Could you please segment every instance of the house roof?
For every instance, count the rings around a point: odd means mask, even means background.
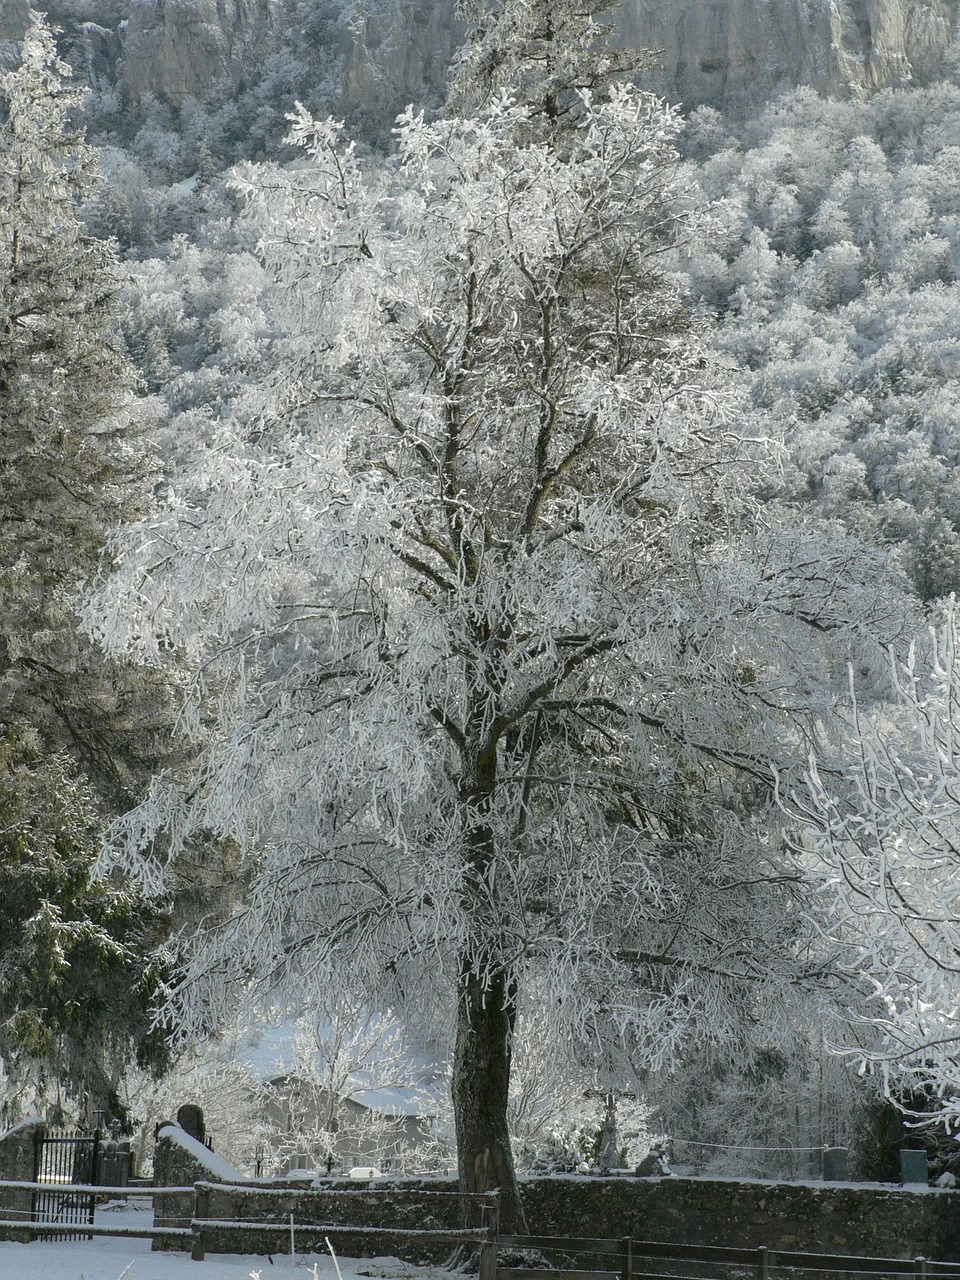
[[[414,1086],[400,1086],[381,1088],[358,1088],[347,1095],[348,1099],[372,1111],[388,1117],[429,1117],[436,1114],[436,1107],[434,1101],[422,1088]]]
[[[370,1069],[359,1065],[346,1075],[344,1097],[357,1105],[389,1117],[431,1117],[437,1114],[436,1091],[443,1072],[438,1060],[426,1050],[393,1044],[389,1066],[379,1070],[375,1057]],[[243,1046],[238,1048],[235,1058],[258,1080],[273,1083],[297,1077],[299,1027],[294,1020],[261,1025],[253,1031]],[[370,1021],[374,1028],[381,1015],[372,1015]],[[392,1023],[384,1019],[385,1030],[392,1029]],[[321,1023],[318,1039],[324,1038],[324,1027]],[[322,1050],[317,1049],[318,1063],[322,1058]]]

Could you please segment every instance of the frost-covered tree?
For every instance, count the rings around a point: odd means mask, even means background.
[[[393,1014],[372,1014],[350,998],[333,999],[328,1009],[305,1014],[287,1029],[286,1052],[272,1063],[264,1061],[261,1047],[261,1104],[276,1119],[268,1140],[268,1163],[278,1172],[297,1166],[323,1172],[330,1158],[344,1173],[351,1165],[372,1163],[393,1171],[418,1169],[448,1154],[428,1118],[450,1108],[436,1105],[435,1088],[443,1088],[442,1070],[416,1050]]]
[[[135,1169],[142,1175],[152,1166],[157,1126],[172,1120],[185,1102],[201,1107],[207,1132],[214,1137],[217,1154],[238,1169],[255,1174],[258,1156],[268,1139],[270,1131],[262,1105],[261,1084],[238,1053],[239,1030],[235,1025],[223,1029],[219,1037],[183,1045],[159,1074],[130,1064],[120,1083],[120,1097],[127,1116]]]
[[[584,1164],[597,1164],[605,1118],[609,1118],[609,1080],[604,1079],[605,1088],[598,1088],[595,1065],[557,1053],[552,1020],[547,1009],[529,998],[516,1025],[512,1060],[508,1118],[515,1160],[523,1171],[571,1171]],[[652,1110],[638,1093],[622,1097],[613,1092],[615,1167],[635,1165],[650,1146]]]
[[[956,160],[960,129],[960,89],[945,84],[877,95],[866,103],[832,102],[802,88],[769,105],[757,120],[721,128],[714,112],[695,112],[687,134],[705,192],[716,204],[709,232],[692,248],[689,263],[693,291],[718,315],[717,345],[750,374],[752,399],[790,452],[784,486],[792,501],[890,548],[925,600],[942,597],[960,586],[960,505],[957,484],[955,343],[960,189]]]
[[[300,1008],[349,982],[386,1008],[433,999],[454,1027],[453,1094],[461,1185],[504,1188],[504,1223],[520,1219],[507,1119],[513,1027],[527,1000],[543,1001],[555,1045],[608,1074],[672,1062],[691,1032],[714,1044],[783,1024],[785,1006],[816,986],[828,960],[803,932],[799,877],[771,822],[770,787],[832,704],[824,680],[863,632],[899,624],[878,563],[867,593],[845,588],[862,555],[854,545],[756,525],[747,485],[759,450],[725,422],[716,376],[665,261],[690,201],[676,168],[676,114],[651,97],[620,86],[602,101],[583,93],[580,118],[559,152],[527,109],[501,95],[475,117],[428,124],[411,112],[399,120],[397,157],[384,171],[364,166],[337,126],[297,113],[291,137],[305,154],[293,169],[249,169],[239,184],[266,263],[285,293],[293,334],[261,434],[227,433],[173,482],[167,508],[116,543],[114,570],[87,604],[87,625],[109,648],[154,664],[179,651],[195,672],[182,721],[196,724],[211,687],[219,691],[219,723],[204,728],[199,767],[183,790],[159,777],[146,801],[115,827],[103,867],[118,861],[149,887],[163,886],[163,862],[197,831],[233,839],[247,856],[250,898],[227,927],[198,937],[169,996],[176,1018],[206,1018],[229,1007],[236,984],[279,985]]]
[[[960,624],[952,602],[941,625],[931,631],[930,672],[916,649],[895,670],[899,701],[881,714],[859,707],[854,689],[850,764],[843,777],[825,777],[813,761],[808,803],[796,806],[806,821],[806,844],[818,872],[830,930],[844,957],[846,968],[867,995],[858,1017],[860,1035],[839,1047],[878,1073],[893,1098],[925,1100],[925,1114],[956,1128],[960,1119],[960,884],[960,740]]]
[[[530,108],[532,117],[547,128],[568,127],[581,111],[583,91],[602,97],[612,84],[628,79],[632,73],[653,62],[652,55],[612,44],[612,26],[603,20],[615,6],[617,0],[498,0],[492,5],[483,0],[460,0],[459,11],[471,28],[451,72],[447,111],[468,117],[506,91]]]
[[[897,625],[882,590],[846,590],[858,548],[757,526],[748,485],[759,451],[723,420],[721,389],[667,262],[695,199],[677,174],[677,115],[651,97],[618,85],[601,97],[566,72],[541,95],[539,75],[523,79],[518,101],[490,86],[473,113],[430,125],[410,111],[397,124],[397,154],[385,170],[363,165],[336,125],[296,113],[292,136],[304,159],[290,170],[249,169],[239,184],[266,265],[283,292],[292,333],[261,433],[228,429],[175,480],[168,509],[115,544],[115,569],[87,605],[87,625],[110,649],[156,663],[179,651],[197,672],[184,724],[216,686],[222,714],[187,789],[158,780],[146,802],[115,828],[112,852],[148,884],[163,884],[163,856],[210,828],[247,853],[251,899],[226,930],[198,939],[170,1005],[202,1017],[226,1006],[234,983],[280,981],[294,1000],[348,979],[391,1008],[435,996],[454,1028],[453,1091],[462,1187],[504,1189],[504,1223],[519,1219],[506,1116],[513,1030],[526,1001],[545,997],[555,1046],[606,1074],[674,1060],[692,1028],[720,1043],[757,1018],[782,1027],[782,1002],[816,982],[826,960],[804,934],[794,899],[800,882],[765,809],[776,768],[786,768],[832,702],[823,680],[858,630]],[[540,20],[534,6],[512,5],[509,14]]]

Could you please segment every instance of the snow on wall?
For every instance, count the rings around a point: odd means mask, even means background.
[[[165,1138],[191,1156],[213,1178],[219,1181],[230,1183],[247,1181],[246,1175],[215,1154],[201,1142],[189,1134],[177,1124],[171,1122],[160,1127],[157,1134],[158,1138]]]
[[[949,1260],[960,1258],[960,1192],[880,1184],[800,1183],[685,1177],[642,1178],[627,1175],[618,1177],[580,1176],[523,1179],[521,1196],[529,1229],[537,1234],[594,1237],[619,1237],[623,1235],[690,1245],[718,1245],[742,1248],[785,1247],[803,1252]]]
[[[38,1116],[31,1116],[18,1123],[0,1134],[0,1142],[2,1142],[23,1130],[39,1127],[43,1127],[43,1122]]]

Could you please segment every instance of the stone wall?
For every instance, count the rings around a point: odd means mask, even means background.
[[[627,1177],[568,1176],[523,1180],[520,1187],[531,1234],[604,1238],[631,1237],[694,1245],[718,1245],[751,1249],[763,1245],[805,1252],[913,1258],[919,1256],[942,1261],[960,1260],[960,1192],[837,1184],[748,1182],[685,1178],[643,1179]],[[286,1247],[279,1224],[293,1214],[295,1223],[376,1225],[382,1227],[457,1229],[461,1225],[457,1199],[436,1194],[456,1190],[454,1181],[401,1179],[371,1183],[368,1195],[354,1183],[325,1179],[323,1190],[256,1182],[241,1188],[206,1184],[199,1193],[200,1215],[218,1221],[233,1218],[254,1222],[277,1221],[279,1227],[261,1237],[219,1229],[205,1234],[209,1252],[269,1252]],[[412,1262],[437,1262],[449,1255],[449,1245],[408,1237],[378,1238],[332,1231],[333,1247],[348,1257],[390,1253]]]
[[[45,1126],[36,1117],[25,1121],[0,1135],[0,1181],[15,1181],[32,1182],[35,1176],[35,1157],[37,1137],[45,1133]],[[31,1217],[32,1191],[25,1188],[0,1188],[0,1219],[29,1221]],[[27,1241],[31,1238],[28,1232],[18,1232],[14,1229],[3,1229],[0,1238]]]
[[[297,1250],[324,1249],[324,1237],[328,1235],[337,1253],[352,1257],[394,1255],[418,1264],[442,1263],[452,1253],[452,1241],[390,1234],[395,1229],[416,1232],[434,1230],[456,1231],[481,1225],[479,1204],[470,1206],[467,1222],[461,1216],[463,1202],[456,1193],[456,1184],[432,1180],[372,1181],[368,1188],[354,1180],[324,1179],[320,1187],[305,1187],[292,1181],[278,1186],[275,1182],[233,1187],[206,1183],[198,1186],[198,1216],[220,1223],[229,1218],[252,1223],[277,1222],[276,1228],[257,1233],[218,1226],[203,1233],[206,1252],[279,1252],[288,1249],[290,1214],[298,1226],[317,1225],[323,1228],[314,1238],[298,1233]],[[376,1231],[359,1233],[337,1230],[337,1224],[370,1227]]]
[[[599,1178],[563,1176],[524,1181],[522,1191],[529,1231],[540,1234],[616,1238],[621,1236],[686,1244],[754,1248],[764,1245],[799,1251],[891,1257],[918,1257],[948,1261],[960,1259],[960,1192],[840,1184],[744,1182],[704,1178],[639,1179],[630,1177]]]
[[[176,1123],[169,1122],[158,1127],[154,1155],[153,1187],[190,1187],[190,1191],[155,1198],[154,1221],[157,1227],[188,1227],[196,1212],[196,1191],[192,1189],[200,1183],[215,1182],[237,1183],[246,1181],[243,1174],[225,1162]],[[154,1239],[153,1249],[182,1248],[182,1241],[175,1237]]]

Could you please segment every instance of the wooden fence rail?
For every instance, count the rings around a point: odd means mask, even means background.
[[[182,1187],[164,1186],[160,1187],[146,1186],[129,1186],[115,1187],[96,1184],[78,1183],[63,1183],[48,1181],[33,1182],[27,1181],[0,1180],[0,1191],[7,1189],[55,1190],[64,1192],[94,1194],[98,1196],[151,1197],[174,1195],[193,1194],[195,1190],[194,1185]]]
[[[75,1227],[76,1234],[86,1236],[107,1236],[121,1238],[136,1238],[182,1240],[185,1248],[190,1248],[194,1239],[194,1234],[190,1228],[127,1227],[114,1224],[106,1225],[84,1223]],[[18,1219],[0,1219],[0,1241],[4,1230],[28,1233],[33,1236],[48,1234],[64,1234],[65,1226],[61,1223],[48,1223]]]
[[[562,1254],[568,1258],[583,1254],[601,1261],[601,1267],[580,1269],[563,1264],[558,1267],[532,1265],[497,1267],[496,1280],[686,1280],[675,1272],[659,1271],[637,1265],[642,1259],[680,1265],[706,1266],[729,1273],[732,1268],[762,1280],[768,1280],[774,1270],[813,1272],[823,1275],[911,1277],[926,1280],[960,1280],[960,1262],[936,1262],[922,1258],[878,1258],[856,1255],[806,1253],[763,1246],[751,1249],[716,1246],[686,1245],[628,1238],[602,1239],[501,1235],[497,1248]],[[602,1266],[604,1258],[616,1259],[616,1265]]]
[[[194,1194],[193,1186],[180,1187],[125,1186],[115,1187],[84,1183],[46,1181],[0,1180],[0,1205],[5,1190],[39,1192],[67,1197],[105,1196],[161,1199],[166,1196]],[[0,1241],[11,1236],[61,1236],[71,1231],[72,1224],[39,1220],[33,1205],[22,1210],[8,1206],[0,1208]],[[181,1238],[186,1248],[190,1247],[192,1236],[189,1228],[106,1225],[85,1222],[77,1227],[77,1233],[87,1237],[102,1236],[160,1239],[172,1242]]]

